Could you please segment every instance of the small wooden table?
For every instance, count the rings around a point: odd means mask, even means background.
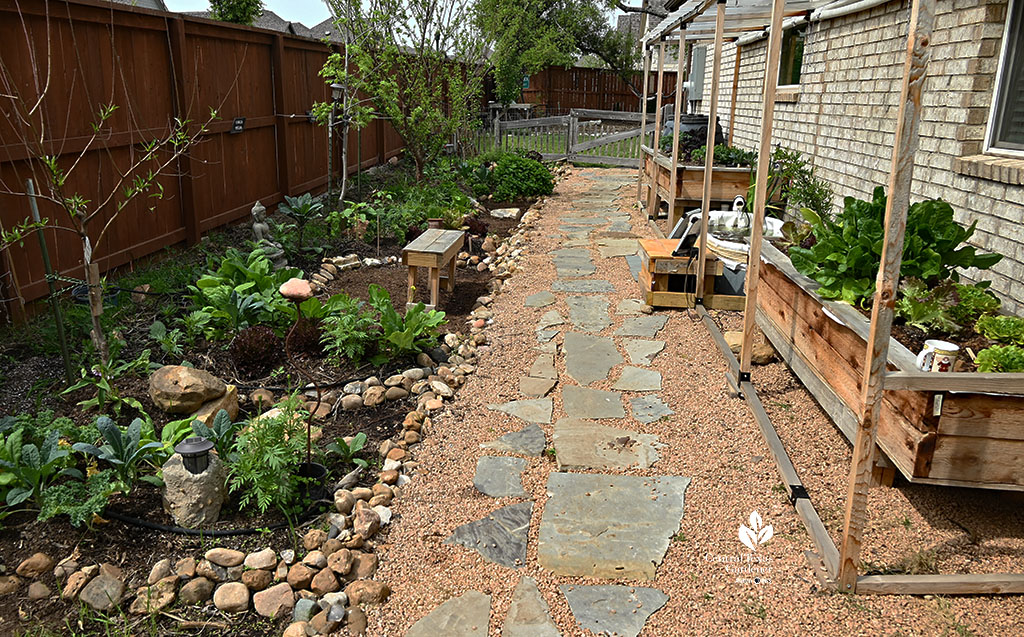
[[[653,307],[694,307],[696,294],[678,289],[681,282],[683,290],[694,288],[697,269],[697,258],[678,257],[671,255],[679,241],[675,239],[641,239],[640,244],[641,267],[638,278],[645,303]],[[704,306],[710,309],[736,310],[745,308],[745,296],[714,294],[715,278],[723,274],[724,266],[717,256],[709,251],[706,256]]]
[[[418,267],[429,267],[430,295],[430,302],[427,309],[436,309],[440,292],[441,269],[447,267],[446,288],[449,292],[454,291],[455,279],[455,256],[465,243],[465,233],[460,230],[429,229],[403,248],[402,263],[408,266],[408,284],[407,307],[415,304],[415,286]]]

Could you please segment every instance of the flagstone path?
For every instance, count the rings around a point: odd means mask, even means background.
[[[653,580],[684,514],[689,477],[621,475],[624,470],[656,466],[663,445],[657,436],[634,431],[626,406],[637,422],[648,423],[673,413],[656,394],[662,387],[662,373],[650,367],[666,343],[656,338],[667,322],[667,316],[652,316],[637,298],[612,302],[613,282],[593,278],[601,261],[613,260],[621,277],[628,279],[638,266],[638,244],[628,215],[615,204],[620,188],[633,180],[619,172],[617,177],[598,176],[587,193],[573,202],[573,212],[558,219],[558,248],[548,253],[557,275],[549,290],[538,290],[525,297],[524,308],[545,308],[564,301],[568,315],[556,308],[545,310],[535,327],[538,345],[536,357],[527,361],[519,382],[520,398],[487,407],[523,420],[526,427],[482,445],[472,486],[492,498],[518,498],[522,501],[496,508],[483,518],[458,526],[444,543],[460,545],[510,569],[508,577],[525,564],[533,503],[521,484],[526,458],[491,455],[500,452],[533,457],[549,447],[559,470],[550,474],[537,538],[537,563],[555,575],[608,580],[608,585],[568,585],[560,588],[579,626],[595,632],[630,637],[640,634],[647,619],[667,602],[668,596],[658,589],[615,584],[620,580]],[[413,637],[437,634],[452,637],[486,634],[490,596],[472,591],[448,600],[424,616],[406,633]],[[502,628],[503,637],[560,635],[533,578],[521,577]],[[565,413],[554,425],[550,446],[539,424],[551,424],[556,401]],[[645,394],[624,400],[623,392]]]

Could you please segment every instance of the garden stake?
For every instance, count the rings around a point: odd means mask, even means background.
[[[289,346],[290,341],[297,326],[302,319],[302,314],[300,306],[301,301],[294,301],[297,313],[296,320],[286,336],[285,341],[285,353],[291,365],[298,371],[300,375],[306,377],[316,390],[317,394],[316,406],[310,411],[307,421],[307,456],[306,463],[311,465],[311,435],[312,423],[315,413],[319,408],[321,403],[322,393],[321,389],[315,379],[310,372],[299,364],[292,355]]]
[[[48,249],[42,227],[38,227],[36,232],[44,265],[50,296],[50,303],[54,316],[60,349],[65,369],[66,379],[69,384],[74,382],[73,366],[72,366],[67,345],[62,314],[58,301]],[[33,181],[29,178],[26,182],[26,191],[28,195],[33,221],[38,224],[42,223],[36,200]]]

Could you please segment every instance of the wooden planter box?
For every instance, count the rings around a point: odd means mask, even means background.
[[[1013,490],[1024,489],[1024,374],[928,373],[917,371],[914,353],[891,338],[886,385],[878,428],[878,446],[909,482]],[[814,292],[819,284],[795,271],[788,257],[767,243],[763,246],[757,301],[757,322],[774,346],[848,439],[852,440],[857,426],[869,320],[850,305],[824,300]]]
[[[712,167],[711,208],[717,208],[722,204],[730,204],[738,194],[746,197],[751,179],[751,168]],[[697,207],[701,205],[703,193],[704,167],[678,164],[676,168],[677,174],[677,182],[674,196],[677,208]],[[643,155],[647,177],[647,182],[656,184],[659,199],[667,202],[670,198],[669,193],[671,186],[670,158],[660,155],[655,156],[645,147]]]

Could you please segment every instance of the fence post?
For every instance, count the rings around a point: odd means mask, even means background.
[[[493,150],[500,150],[501,144],[500,127],[500,123],[501,115],[499,112],[495,117],[493,124],[493,135],[494,141]]]
[[[571,109],[568,118],[567,127],[566,150],[566,160],[571,161],[573,157],[573,147],[576,143],[578,135],[578,114],[576,109]]]
[[[188,86],[185,61],[186,41],[183,18],[167,19],[168,30],[170,37],[171,59],[175,93],[174,106],[175,116],[182,121],[188,119],[188,106],[186,98]],[[181,199],[181,208],[187,245],[197,244],[201,237],[201,224],[192,181],[192,165],[190,152],[186,152],[178,157],[178,182]]]
[[[291,190],[288,155],[290,146],[289,141],[289,119],[286,113],[283,61],[284,55],[284,35],[276,35],[272,49],[271,70],[274,95],[276,152],[277,168],[279,188],[282,195],[292,195]]]

